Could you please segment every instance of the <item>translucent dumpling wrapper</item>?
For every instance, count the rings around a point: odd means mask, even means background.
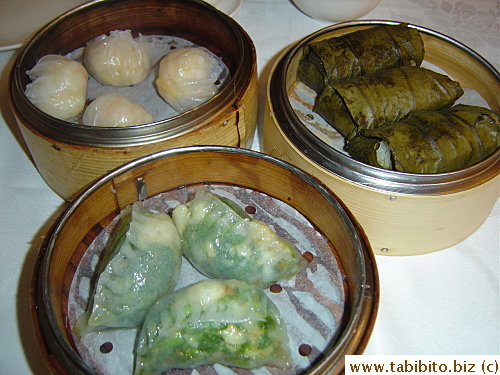
[[[200,105],[208,100],[218,93],[217,82],[223,70],[218,58],[205,48],[201,47],[185,47],[170,51],[160,60],[159,73],[156,83],[159,94],[166,102],[176,110],[181,113]]]
[[[93,100],[85,110],[82,121],[84,125],[104,127],[124,127],[150,123],[153,122],[153,117],[145,108],[125,97],[117,94],[108,93],[102,94]]]
[[[463,90],[458,82],[453,80],[446,75],[438,73],[428,69],[408,66],[404,66],[385,70],[369,75],[356,77],[350,80],[336,84],[326,86],[312,109],[343,136],[349,139],[362,129],[373,129],[402,119],[414,111],[425,110],[438,110],[452,106],[463,94]]]
[[[114,86],[118,87],[123,86],[130,86],[138,84],[145,80],[151,71],[152,65],[150,53],[150,47],[146,40],[140,35],[134,39],[130,30],[114,30],[108,35],[102,35],[88,42],[85,50],[84,59],[84,63],[89,73],[99,82],[104,85]]]
[[[476,106],[462,104],[438,111],[423,111],[415,112],[403,120],[375,129],[364,129],[347,144],[346,149],[353,158],[371,165],[386,169],[410,173],[443,173],[468,167],[482,160],[495,152],[500,145],[500,123],[498,113],[489,109]]]
[[[177,206],[171,214],[181,236],[184,256],[191,262],[196,269],[208,277],[244,280],[265,287],[279,280],[288,279],[301,272],[305,267],[307,262],[297,250],[290,241],[279,237],[269,225],[260,220],[250,218],[236,203],[228,199],[220,197],[203,189],[198,189],[191,201]]]
[[[166,295],[156,302],[149,311],[141,331],[136,351],[137,353],[135,375],[159,374],[172,368],[193,368],[200,365],[220,364],[250,369],[254,369],[267,365],[282,368],[289,367],[291,363],[286,327],[280,316],[279,310],[267,296],[262,289],[252,284],[237,280],[225,280],[209,279],[182,288]]]
[[[97,279],[87,311],[79,318],[74,327],[75,333],[79,335],[114,328],[135,328],[141,325],[149,309],[158,298],[174,289],[179,277],[182,258],[181,243],[177,230],[170,216],[164,213],[153,212],[145,208],[141,202],[136,202],[131,206],[126,207],[120,214],[119,222],[105,250],[104,256],[97,271]]]
[[[39,109],[52,116],[62,120],[69,120],[74,118],[81,114],[85,106],[88,77],[88,73],[82,64],[78,62],[59,55],[47,55],[42,57],[32,69],[26,72],[32,81],[26,87],[25,93],[28,99]]]

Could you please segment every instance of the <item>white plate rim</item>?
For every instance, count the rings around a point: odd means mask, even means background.
[[[220,0],[215,6],[217,9],[223,12],[232,17],[238,12],[242,5],[243,1],[244,0]]]
[[[206,2],[210,4],[215,3],[214,6],[219,10],[228,15],[232,17],[238,12],[242,5],[243,0],[221,0],[217,2],[213,0],[206,0]],[[20,48],[29,38],[25,40],[21,40],[17,38],[1,43],[0,41],[0,52],[6,51],[13,50]],[[21,38],[21,39],[25,39],[25,38]]]

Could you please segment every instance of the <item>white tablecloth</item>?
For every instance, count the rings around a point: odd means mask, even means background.
[[[376,256],[381,287],[379,312],[372,336],[366,349],[365,354],[499,354],[499,295],[500,283],[499,205],[498,200],[488,219],[473,235],[454,247],[430,254],[408,257]],[[0,51],[0,190],[0,374],[48,374],[38,350],[32,326],[29,298],[31,274],[42,236],[66,204],[47,186],[36,171],[9,107],[7,91],[8,73],[17,51]],[[381,4],[364,18],[405,21],[433,29],[453,37],[472,48],[498,68],[500,63],[499,4],[498,0],[382,0]],[[255,43],[258,59],[260,106],[262,112],[266,81],[272,65],[281,51],[290,44],[325,26],[329,23],[312,19],[300,12],[287,0],[244,0],[243,6],[234,17],[249,34]],[[259,149],[258,139],[252,148]]]

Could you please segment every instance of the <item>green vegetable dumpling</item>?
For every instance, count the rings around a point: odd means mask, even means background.
[[[253,284],[237,280],[226,280],[208,279],[177,290],[164,296],[153,305],[147,315],[137,344],[136,355],[135,375],[159,374],[172,368],[193,368],[200,365],[220,364],[249,369],[253,369],[267,365],[282,368],[289,367],[291,363],[286,327],[280,316],[278,309],[261,288]]]
[[[114,328],[135,328],[141,325],[148,310],[157,299],[174,288],[179,277],[182,255],[180,236],[170,216],[163,213],[148,211],[141,202],[135,202],[132,206],[128,206],[120,214],[120,220],[111,238],[97,273],[98,277],[94,286],[93,294],[85,314],[78,319],[73,330],[79,335]]]
[[[249,281],[262,287],[266,287],[276,281],[290,278],[303,270],[307,262],[289,241],[281,238],[263,221],[249,218],[237,204],[227,199],[219,197],[208,191],[201,189],[196,192],[194,199],[185,204],[178,205],[173,212],[172,217],[181,236],[184,256],[203,274],[212,278],[235,279]]]

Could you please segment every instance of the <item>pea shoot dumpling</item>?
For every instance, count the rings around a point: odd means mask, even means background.
[[[184,255],[198,271],[209,277],[216,278],[245,280],[261,287],[266,287],[279,280],[287,279],[301,272],[305,267],[307,262],[288,240],[280,238],[269,225],[260,220],[249,218],[241,208],[234,202],[216,195],[204,189],[196,190],[195,198],[185,204],[177,205],[172,214],[172,218],[181,236]]]
[[[83,116],[83,124],[86,125],[104,127],[124,127],[150,123],[153,122],[153,118],[149,112],[142,106],[121,95],[110,93],[100,95],[92,101],[86,109]]]
[[[85,50],[84,59],[84,63],[89,73],[99,82],[104,85],[117,86],[130,86],[138,84],[145,80],[151,71],[152,65],[150,53],[150,47],[146,40],[141,36],[134,39],[130,30],[114,30],[108,35],[101,35],[88,42]]]
[[[97,273],[98,277],[95,285],[94,292],[85,314],[78,319],[74,327],[75,334],[80,335],[112,328],[135,328],[142,324],[148,310],[159,297],[173,290],[179,278],[182,257],[180,237],[171,218],[168,214],[153,212],[145,208],[141,202],[137,202],[120,212],[120,220],[113,235]]]
[[[134,375],[159,374],[174,368],[192,368],[201,365],[221,364],[243,368],[253,369],[267,365],[282,368],[291,366],[291,358],[288,346],[288,338],[285,324],[282,320],[278,309],[260,287],[238,280],[225,280],[209,279],[184,287],[164,296],[153,305],[147,315],[140,334],[136,350],[137,355]]]
[[[42,57],[32,69],[26,72],[32,81],[27,85],[25,93],[29,100],[39,109],[52,116],[62,120],[69,120],[74,118],[81,114],[85,106],[88,77],[88,73],[82,64],[78,62],[59,55],[47,55]]]
[[[218,93],[218,88],[216,83],[223,70],[218,58],[205,48],[201,47],[185,47],[170,51],[164,56],[160,62],[158,77],[156,81],[157,88],[160,95],[169,105],[179,112],[184,112],[204,103]]]

